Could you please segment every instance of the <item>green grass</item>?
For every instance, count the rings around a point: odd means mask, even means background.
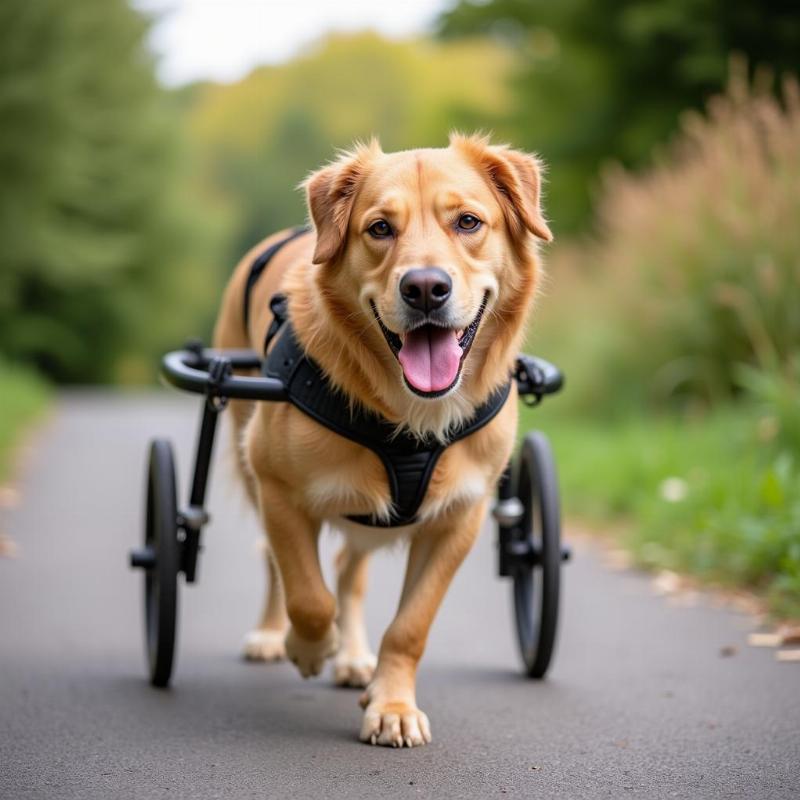
[[[776,616],[800,617],[800,464],[787,447],[778,445],[769,423],[755,411],[742,406],[723,409],[696,419],[633,417],[606,421],[560,412],[556,398],[539,409],[524,410],[520,428],[539,428],[550,434],[558,463],[565,514],[603,525],[620,524],[621,538],[641,565],[687,572],[713,583],[751,588],[763,593]]]
[[[0,359],[0,484],[10,477],[13,458],[13,451],[26,427],[30,425],[45,409],[49,398],[49,391],[45,382],[32,372],[22,367],[14,365]]]

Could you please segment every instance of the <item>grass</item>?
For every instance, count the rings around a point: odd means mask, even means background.
[[[521,428],[542,428],[552,439],[560,475],[565,514],[602,525],[620,524],[621,538],[640,565],[652,568],[666,568],[689,573],[709,582],[730,586],[745,586],[764,594],[774,615],[800,618],[800,463],[776,441],[771,419],[746,406],[729,407],[696,418],[664,417],[630,417],[605,421],[560,412],[554,400],[551,406],[522,412]]]
[[[45,382],[34,373],[22,367],[0,360],[0,483],[4,482],[10,477],[13,460],[13,451],[25,429],[43,412],[47,405],[49,397],[49,391]]]
[[[796,190],[800,169],[800,83],[787,77],[778,93],[765,73],[749,82],[746,64],[734,61],[727,92],[710,100],[705,115],[686,116],[679,138],[644,173],[609,172],[601,183],[594,234],[553,248],[529,347],[563,367],[568,380],[564,396],[524,415],[523,423],[550,432],[558,459],[566,512],[615,531],[643,566],[678,570],[714,583],[748,587],[765,594],[775,615],[800,618],[800,295],[798,266],[800,195]]]

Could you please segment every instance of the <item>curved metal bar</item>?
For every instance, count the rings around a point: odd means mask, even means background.
[[[233,351],[205,349],[201,351],[183,350],[170,352],[163,357],[161,373],[169,383],[182,390],[202,394],[209,393],[210,381],[207,369],[212,360],[216,358],[223,358],[229,361],[233,369],[255,369],[261,367],[261,359],[253,351]],[[274,401],[282,401],[287,399],[285,387],[281,381],[273,378],[263,377],[230,375],[212,387],[214,396],[239,399]]]
[[[213,363],[223,360],[229,364],[231,369],[261,369],[263,359],[253,350],[219,350],[199,347],[169,352],[163,357],[161,373],[168,382],[181,390],[224,398],[272,401],[283,401],[287,399],[285,387],[280,380],[263,376],[229,375],[215,382],[208,373]],[[564,380],[562,372],[553,364],[535,356],[520,354],[517,359],[514,377],[517,381],[520,395],[543,396],[557,392],[562,388]]]

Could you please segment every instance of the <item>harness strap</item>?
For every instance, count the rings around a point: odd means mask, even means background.
[[[245,329],[249,326],[250,306],[250,296],[255,285],[269,262],[282,247],[310,230],[309,226],[297,226],[288,235],[267,247],[256,259],[251,266],[245,287],[243,299],[243,317]]]
[[[277,341],[265,360],[263,369],[267,376],[280,379],[286,387],[289,401],[300,410],[328,429],[371,450],[382,460],[389,483],[392,509],[388,520],[371,515],[349,515],[346,519],[374,527],[395,527],[413,523],[416,519],[434,469],[446,446],[436,440],[422,440],[408,432],[397,433],[395,425],[376,413],[353,404],[339,391],[333,387],[319,365],[306,355],[289,319],[283,327]],[[465,438],[490,422],[502,408],[509,394],[511,381],[509,380],[495,391],[486,402],[477,409],[473,417],[450,432],[449,443]]]
[[[273,315],[273,318],[266,332],[263,350],[265,357],[272,341],[279,332],[288,318],[288,298],[286,294],[282,293],[276,293],[270,300],[270,309]]]
[[[379,457],[385,469],[390,489],[392,507],[388,520],[372,515],[349,515],[347,519],[362,524],[381,528],[402,526],[415,522],[436,465],[447,446],[434,439],[423,440],[407,432],[397,432],[395,425],[379,415],[352,402],[332,386],[320,366],[307,356],[297,338],[288,313],[288,303],[285,294],[276,294],[269,300],[273,317],[265,336],[263,371],[267,376],[280,379],[286,388],[289,402],[326,428],[369,449]],[[490,422],[503,407],[510,391],[510,378],[477,409],[472,417],[450,432],[448,444],[465,438]],[[287,236],[269,246],[252,264],[245,288],[243,303],[243,318],[246,327],[249,322],[250,295],[256,283],[272,258],[286,244],[309,231],[309,227],[297,227]],[[268,347],[277,336],[277,342],[267,354]]]

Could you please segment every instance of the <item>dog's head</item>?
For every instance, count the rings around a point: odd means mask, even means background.
[[[320,266],[317,279],[321,295],[362,362],[372,356],[380,363],[363,365],[381,392],[432,402],[467,393],[474,402],[507,377],[535,286],[535,239],[552,239],[540,209],[540,165],[536,157],[501,146],[491,146],[485,138],[453,135],[449,147],[384,154],[376,142],[360,146],[310,176],[305,184],[317,238],[313,261]]]

